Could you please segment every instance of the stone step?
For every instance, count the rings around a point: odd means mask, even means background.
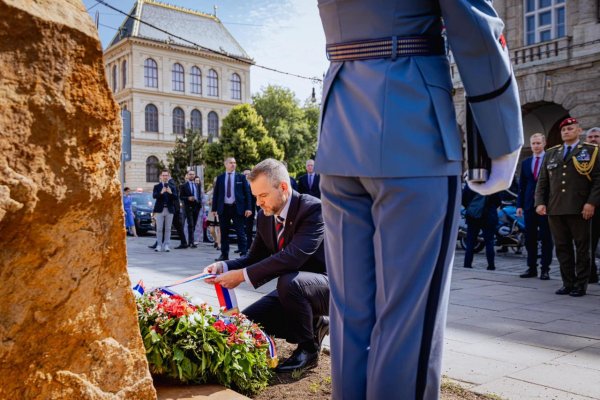
[[[218,385],[199,385],[181,386],[155,383],[155,387],[157,392],[157,396],[158,400],[249,400],[249,398],[234,391]]]

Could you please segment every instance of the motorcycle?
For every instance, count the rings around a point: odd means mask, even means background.
[[[525,231],[524,218],[516,216],[516,205],[512,202],[507,202],[503,201],[501,207],[498,208],[498,223],[495,234],[495,246],[513,250],[516,254],[520,254],[522,249],[525,245]],[[460,216],[458,238],[461,248],[466,250],[466,239],[467,227],[464,207],[461,207]],[[478,253],[485,248],[484,238],[479,234],[474,249],[474,253]]]

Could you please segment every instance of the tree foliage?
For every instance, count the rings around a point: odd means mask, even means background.
[[[270,85],[260,93],[253,96],[253,103],[257,113],[263,120],[268,133],[283,150],[290,172],[295,173],[303,171],[306,160],[313,157],[316,149],[318,117],[319,111],[317,106],[308,102],[302,109],[292,90],[278,86]]]
[[[200,165],[204,163],[203,150],[206,144],[206,139],[201,137],[199,133],[188,130],[184,138],[177,138],[173,149],[167,153],[167,159],[168,167],[174,180],[179,184],[184,183],[185,175],[190,166]]]
[[[225,158],[231,156],[235,157],[238,171],[251,168],[265,158],[283,159],[284,153],[283,149],[269,134],[263,123],[262,117],[258,115],[255,109],[249,103],[235,106],[224,119],[218,141],[206,145],[204,149],[205,175],[208,183],[223,170],[223,162]]]

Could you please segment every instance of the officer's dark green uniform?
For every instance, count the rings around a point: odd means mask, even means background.
[[[574,289],[581,289],[585,292],[590,272],[590,226],[591,220],[586,220],[581,216],[584,204],[589,203],[596,207],[595,213],[600,212],[600,165],[597,161],[598,155],[598,145],[579,142],[573,148],[567,158],[563,160],[566,149],[564,144],[553,147],[547,150],[537,184],[535,196],[535,206],[545,205],[549,220],[550,229],[555,243],[556,253],[559,262],[563,285],[567,290],[565,294]],[[575,243],[576,257],[573,251],[573,243]]]

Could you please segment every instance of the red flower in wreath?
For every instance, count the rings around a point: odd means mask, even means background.
[[[227,329],[223,321],[219,320],[213,324],[213,326],[218,332],[222,332]]]

